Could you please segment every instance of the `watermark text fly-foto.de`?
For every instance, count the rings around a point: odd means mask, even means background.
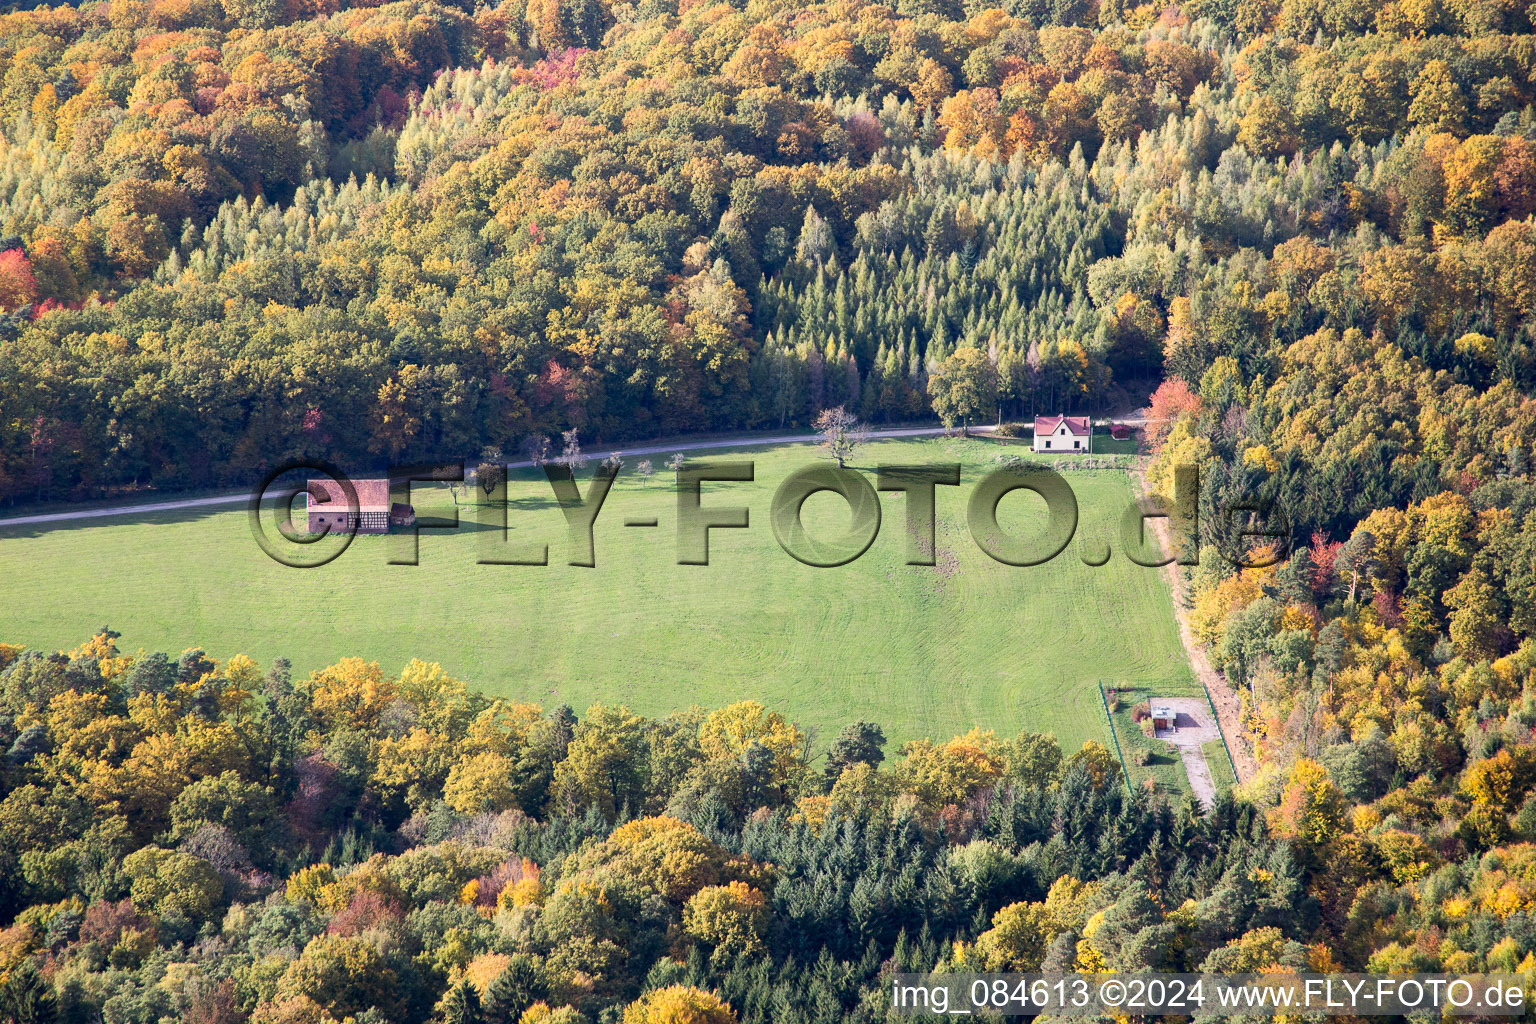
[[[827,463],[812,463],[789,474],[776,487],[767,510],[771,532],[786,555],[807,566],[830,569],[854,562],[872,546],[882,526],[881,492],[905,496],[905,562],[910,565],[934,565],[936,520],[941,488],[960,488],[963,468],[957,463],[877,465],[872,475]],[[252,495],[247,507],[253,536],[270,558],[295,568],[314,568],[334,560],[348,548],[366,517],[354,479],[327,462],[294,462],[271,471]],[[967,532],[980,550],[999,563],[1021,567],[1045,564],[1065,552],[1078,532],[1080,506],[1064,475],[1036,464],[995,468],[975,481],[965,499]],[[711,531],[750,528],[752,508],[729,501],[730,485],[757,480],[756,464],[752,460],[684,461],[675,470],[675,540],[678,566],[709,566]],[[1172,500],[1155,495],[1131,502],[1119,518],[1118,550],[1138,566],[1197,565],[1199,471],[1195,466],[1175,468]],[[550,463],[542,469],[567,526],[566,561],[573,566],[596,567],[595,527],[621,466],[610,462],[596,469],[584,489],[569,465]],[[549,545],[511,539],[512,504],[507,498],[506,472],[487,474],[483,465],[478,472],[492,484],[472,507],[473,526],[496,535],[478,560],[481,564],[533,566],[550,565]],[[1240,567],[1262,567],[1284,557],[1290,530],[1261,502],[1234,502],[1217,513],[1231,524],[1227,533],[1256,543],[1222,554]],[[412,494],[422,485],[464,484],[464,462],[389,467],[387,478],[389,510],[413,510]],[[457,505],[449,516],[419,521],[413,514],[389,521],[389,564],[418,565],[420,531],[454,531],[463,525]],[[808,531],[801,515],[808,498],[824,492],[838,496],[850,512],[848,529],[833,538]],[[1045,503],[1044,521],[1012,533],[998,521],[1001,499],[1018,491],[1031,492]],[[1077,554],[1086,565],[1103,566],[1113,555],[1109,542],[1081,540]],[[1149,521],[1166,518],[1177,543],[1172,554],[1162,550],[1150,536]],[[656,528],[661,521],[656,516],[624,519],[625,527]],[[296,523],[302,494],[305,524]]]
[[[1228,975],[1143,972],[1120,974],[1087,974],[1062,972],[1035,974],[895,974],[887,992],[895,1015],[928,1018],[974,1016],[1142,1016],[1317,1016],[1520,1017],[1527,1013],[1530,976],[1516,975],[1285,973]]]

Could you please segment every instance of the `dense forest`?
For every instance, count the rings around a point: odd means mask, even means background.
[[[413,660],[395,678],[354,657],[295,681],[282,661],[264,672],[248,658],[121,652],[106,629],[76,650],[50,655],[0,648],[0,792],[0,1010],[14,1020],[292,1024],[446,1022],[689,1024],[886,1020],[892,970],[1532,970],[1536,965],[1536,802],[1516,803],[1536,768],[1535,748],[1511,744],[1458,772],[1442,739],[1424,766],[1378,732],[1287,768],[1270,809],[1224,794],[1207,815],[1127,787],[1115,756],[1095,742],[1066,754],[1049,735],[975,732],[943,742],[915,741],[888,755],[879,726],[855,722],[810,757],[811,739],[776,712],[751,702],[648,719],[598,704],[581,715],[484,697],[432,664]],[[1531,698],[1483,720],[1493,737],[1528,737],[1536,707]],[[1536,674],[1525,657],[1512,668],[1530,694]]]
[[[395,677],[353,659],[295,681],[282,664],[119,651],[108,629],[73,652],[0,651],[0,1011],[24,1020],[139,1022],[771,1022],[884,1020],[887,974],[902,968],[1536,970],[1536,10],[1513,0],[1196,0],[1177,6],[1098,1],[531,0],[339,6],[335,0],[115,0],[0,15],[0,497],[10,503],[242,482],[295,455],[354,465],[505,450],[570,429],[597,443],[688,431],[804,426],[838,405],[873,423],[951,418],[944,383],[974,374],[991,420],[1150,402],[1148,484],[1171,495],[1176,466],[1200,467],[1198,552],[1180,587],[1193,630],[1240,696],[1259,771],[1206,815],[1127,788],[1109,751],[981,732],[886,752],[877,723],[814,742],[773,710],[747,703],[647,720],[615,707],[546,710],[490,699],[418,661]],[[1232,565],[1258,519],[1272,535],[1261,568]]]
[[[677,431],[807,425],[820,409],[843,404],[873,423],[930,417],[929,380],[961,351],[985,352],[999,418],[1138,402],[1166,375],[1197,391],[1214,368],[1223,406],[1242,410],[1241,443],[1279,462],[1308,531],[1504,468],[1507,449],[1528,462],[1536,436],[1531,317],[1536,298],[1536,41],[1528,8],[1500,0],[1144,5],[1108,0],[856,3],[510,0],[493,7],[419,0],[337,9],[336,0],[117,0],[0,16],[0,498],[94,497],[116,488],[243,484],[278,459],[317,454],[348,465],[504,450],[571,428],[606,443]],[[1348,449],[1356,466],[1345,508],[1329,492],[1331,463]],[[1364,367],[1347,409],[1329,408],[1338,376]]]

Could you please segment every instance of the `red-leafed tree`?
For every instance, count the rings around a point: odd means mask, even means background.
[[[38,294],[38,284],[31,264],[21,249],[13,248],[0,254],[0,306],[7,312],[12,312],[35,301]]]
[[[1342,542],[1332,542],[1320,531],[1313,531],[1310,551],[1313,564],[1313,582],[1314,592],[1322,598],[1331,593],[1335,572],[1335,563],[1343,546]]]
[[[1159,451],[1176,422],[1183,414],[1197,412],[1201,401],[1181,378],[1174,377],[1163,382],[1151,396],[1149,404],[1148,421],[1145,428],[1145,437],[1150,450],[1154,454]]]

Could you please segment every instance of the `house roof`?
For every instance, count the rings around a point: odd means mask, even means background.
[[[1177,717],[1176,712],[1172,707],[1166,704],[1154,703],[1150,703],[1149,709],[1151,718]]]
[[[1034,430],[1037,436],[1054,433],[1060,424],[1065,423],[1070,433],[1074,436],[1088,437],[1091,431],[1088,417],[1054,416],[1036,417]]]
[[[389,480],[385,478],[352,480],[357,496],[359,512],[387,512],[391,510],[389,491]],[[348,501],[345,489],[338,480],[328,479],[309,479],[308,488],[326,495],[329,500],[317,502],[312,493],[308,499],[310,507],[325,506],[335,502],[337,511],[346,510]]]

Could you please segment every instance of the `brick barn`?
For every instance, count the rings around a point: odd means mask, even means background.
[[[355,514],[349,510],[346,491],[338,481],[330,479],[308,481],[307,516],[308,531],[312,533],[333,532],[386,533],[391,526],[410,526],[415,518],[412,506],[405,503],[390,503],[389,479],[375,478],[353,480],[358,506]],[[316,493],[325,496],[317,500]]]

